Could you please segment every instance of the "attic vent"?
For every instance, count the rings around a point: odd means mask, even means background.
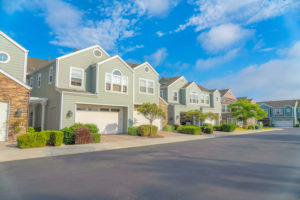
[[[98,49],[95,49],[93,52],[95,57],[100,58],[102,56],[102,52]]]
[[[146,72],[149,72],[149,67],[146,66],[145,69]]]

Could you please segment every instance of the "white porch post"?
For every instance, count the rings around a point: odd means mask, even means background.
[[[41,127],[41,131],[45,130],[44,129],[44,125],[45,115],[45,108],[47,103],[45,102],[43,102],[41,103],[42,107],[42,112]]]
[[[35,127],[35,123],[36,111],[36,105],[34,104],[31,106],[33,107],[33,111],[31,112],[33,112],[32,123],[32,127]]]

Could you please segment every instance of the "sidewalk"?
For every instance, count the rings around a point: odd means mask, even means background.
[[[164,136],[164,138],[150,138],[134,136],[126,135],[102,135],[102,139],[101,143],[95,144],[73,145],[63,145],[59,147],[51,147],[49,146],[40,148],[20,149],[16,147],[16,143],[12,143],[0,142],[0,162],[27,159],[65,155],[83,153],[89,152],[110,150],[137,147],[147,146],[161,144],[180,142],[197,140],[208,139],[218,137],[247,134],[254,133],[270,131],[279,130],[283,129],[265,129],[258,131],[236,131],[231,133],[217,132],[216,130],[214,134],[206,135],[189,135],[176,133],[164,132],[159,132],[159,134]]]

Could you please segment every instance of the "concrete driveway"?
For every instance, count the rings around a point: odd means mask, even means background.
[[[214,138],[214,139],[166,144],[110,151],[105,151],[35,159],[0,163],[0,183],[1,199],[93,199],[173,199],[200,199],[251,200],[255,199],[272,200],[298,200],[300,195],[300,129],[287,129],[282,131],[265,133]]]

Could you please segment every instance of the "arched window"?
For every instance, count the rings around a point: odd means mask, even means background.
[[[113,73],[113,75],[121,76],[122,75],[120,71],[118,70],[114,70]]]
[[[122,76],[122,74],[119,70],[115,69],[117,70],[113,70],[112,73],[107,73],[106,76],[106,81],[105,79],[106,87],[106,91],[118,92],[123,93],[127,93],[128,81],[128,77],[124,76]]]

